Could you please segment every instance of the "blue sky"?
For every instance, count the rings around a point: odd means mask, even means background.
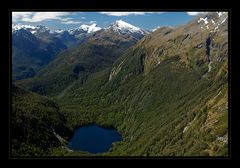
[[[12,20],[14,24],[21,24],[40,25],[38,24],[44,25],[54,30],[57,29],[67,29],[76,28],[83,24],[88,24],[96,23],[100,27],[105,27],[117,20],[122,20],[127,22],[135,26],[148,30],[153,29],[159,26],[176,26],[180,25],[185,24],[202,12],[12,12]]]

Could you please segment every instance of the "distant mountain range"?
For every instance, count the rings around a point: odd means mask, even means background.
[[[72,35],[77,35],[85,33],[92,33],[98,31],[102,29],[111,29],[111,28],[116,32],[128,34],[138,33],[144,35],[148,33],[148,31],[146,31],[138,27],[132,25],[122,20],[117,20],[109,26],[105,28],[98,27],[96,23],[94,23],[90,25],[86,25],[84,24],[77,28],[66,30],[59,29],[57,30],[51,30],[45,26],[41,25],[34,26],[30,25],[14,24],[12,26],[12,32],[14,33],[21,29],[24,29],[31,32],[33,34],[43,33],[56,34],[63,34],[61,33],[67,32]]]
[[[143,37],[147,32],[141,29],[131,25],[123,21],[119,20],[114,23],[110,26],[103,29],[97,26],[95,23],[91,25],[82,25],[78,28],[67,30],[57,30],[53,31],[46,27],[42,25],[37,25],[39,26],[12,24],[12,33],[13,45],[12,49],[13,59],[13,81],[17,80],[33,77],[41,68],[45,66],[51,61],[62,51],[68,48],[72,48],[81,44],[89,38],[96,32],[101,30],[104,32],[105,30],[112,29],[114,33],[119,33],[120,36],[129,35],[135,37],[137,40]]]
[[[99,30],[95,32],[89,33],[81,39],[81,43],[76,47],[69,48],[64,50],[63,52],[56,56],[56,58],[43,68],[36,74],[36,78],[30,78],[25,81],[20,82],[27,82],[31,81],[33,87],[34,85],[34,91],[39,92],[43,94],[47,94],[56,93],[56,91],[64,90],[70,84],[80,78],[82,83],[86,80],[88,76],[92,73],[111,66],[116,59],[120,56],[130,47],[138,42],[146,33],[145,31],[126,23],[122,21],[115,21],[117,22],[108,27],[104,29]],[[75,33],[79,34],[80,29],[76,29]],[[44,79],[39,82],[39,78]],[[72,29],[70,32],[74,32]],[[59,83],[63,83],[60,86]]]

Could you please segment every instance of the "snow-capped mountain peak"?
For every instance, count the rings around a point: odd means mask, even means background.
[[[12,24],[12,32],[16,32],[21,29],[28,30],[32,33],[36,33],[35,32],[36,27],[31,25],[27,25],[17,24]]]
[[[141,29],[139,28],[134,26],[128,23],[121,20],[118,20],[114,23],[116,24],[114,25],[120,29],[128,29],[136,31],[139,31]]]
[[[37,32],[50,32],[50,29],[45,26],[41,25],[34,26],[30,25],[14,24],[12,26],[12,32],[15,32],[21,29],[24,29],[31,32],[33,34],[35,34]]]
[[[85,25],[85,24],[80,26],[80,27],[68,30],[69,34],[75,35],[83,33],[90,33],[98,31],[102,29],[103,28],[97,27],[97,24],[93,23],[95,24],[89,25]]]
[[[111,29],[115,32],[129,34],[134,33],[138,33],[143,35],[146,34],[146,31],[143,30],[138,27],[132,25],[122,20],[117,20],[117,21],[105,29]]]
[[[81,25],[80,28],[88,33],[97,32],[95,31],[101,30],[101,28],[96,26],[98,25],[94,23],[95,24],[89,25]]]
[[[12,31],[14,31],[22,29],[36,29],[36,27],[31,25],[25,25],[17,24],[13,24],[12,27]]]

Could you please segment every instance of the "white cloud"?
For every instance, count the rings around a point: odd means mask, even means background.
[[[22,20],[24,18],[30,18],[32,16],[32,12],[12,12],[12,21],[15,22]]]
[[[74,21],[73,18],[67,17],[68,16],[72,14],[71,12],[13,12],[12,14],[12,18],[13,22],[23,21],[24,22],[39,22],[49,20],[57,20],[61,21],[62,24],[79,24],[82,22],[80,21]],[[83,19],[82,16],[81,19]]]
[[[100,12],[98,13],[103,14],[111,16],[122,16],[137,15],[143,15],[152,13],[156,13],[154,12]],[[158,13],[164,13],[162,12],[155,12]]]
[[[59,20],[63,21],[67,19],[70,20],[70,18],[64,18],[62,17],[67,16],[71,14],[71,12],[12,12],[12,18],[13,22],[21,21],[26,22],[40,22],[46,20]]]
[[[63,24],[79,24],[83,22],[78,21],[74,21],[70,20],[68,21],[60,22]]]
[[[195,16],[197,15],[207,13],[205,12],[187,12],[188,15]]]
[[[67,21],[72,20],[72,18],[61,18],[61,21]]]

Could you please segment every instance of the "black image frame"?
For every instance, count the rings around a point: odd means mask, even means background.
[[[123,8],[119,9],[113,8],[99,8],[93,7],[95,8],[89,8],[89,5],[84,5],[84,8],[83,8],[79,10],[86,11],[129,11],[150,11],[148,10],[157,11],[181,11],[187,11],[185,10],[192,11],[196,11],[194,10],[200,11],[204,11],[209,10],[208,8],[196,9],[198,8],[186,9],[175,9],[177,8],[172,9],[160,8],[160,9],[157,7],[156,6],[151,9],[149,7],[151,6],[147,5],[146,4],[147,8],[134,8],[136,9],[128,8],[129,9]],[[28,5],[25,5],[28,7],[24,9],[22,4],[19,4],[20,8],[14,8],[8,9],[9,11],[10,12],[15,10],[20,11],[28,11],[32,10],[33,9],[37,11],[59,11],[59,10],[63,11],[67,11],[71,10],[72,12],[72,9],[69,9],[67,5],[67,8],[49,9],[43,9],[32,8],[30,9]],[[231,33],[231,29],[228,37],[229,39],[229,53],[230,57],[229,62],[229,70],[230,74],[229,83],[231,85],[233,79],[231,77],[232,58],[231,55],[231,40],[232,42]],[[231,13],[232,13],[230,9],[227,9],[228,12],[229,10],[229,28],[230,30],[232,26],[231,19]],[[230,86],[229,89],[229,98],[231,99],[232,86]],[[9,93],[11,90],[11,79],[10,77],[9,88]],[[11,74],[11,64],[9,64],[9,74]],[[229,149],[229,156],[233,156],[231,154],[231,146]],[[229,128],[231,132],[231,125],[232,121],[230,121],[229,124]],[[9,42],[9,46],[11,46],[11,38],[10,36]],[[232,103],[229,103],[230,111],[232,107],[231,104]],[[11,30],[9,23],[9,35]],[[41,8],[42,4],[38,6]],[[233,157],[231,157],[227,159],[231,159]],[[213,9],[216,10],[220,10],[218,9]],[[231,136],[231,133],[228,135]],[[9,157],[11,160],[10,154]],[[233,117],[229,117],[229,119],[231,118]],[[223,8],[219,9],[222,10]],[[223,9],[226,10],[226,8]],[[229,100],[230,102],[232,101],[230,100]],[[140,157],[141,159],[143,158],[141,157]],[[75,9],[78,10],[80,9]],[[10,102],[9,105],[11,104]],[[230,143],[229,146],[231,143],[230,141]]]

